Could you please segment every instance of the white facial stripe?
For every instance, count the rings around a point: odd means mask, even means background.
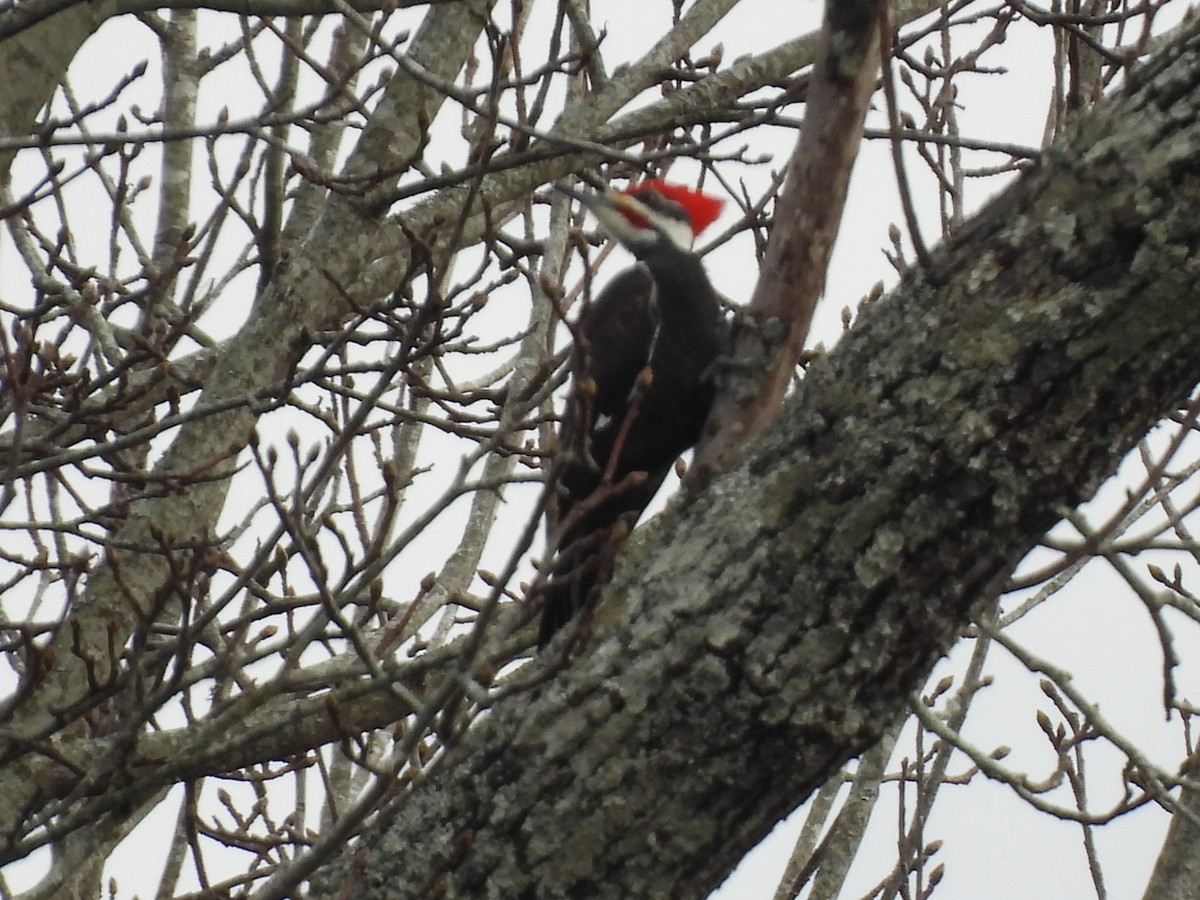
[[[694,237],[689,223],[653,209],[634,197],[609,190],[605,195],[577,195],[612,237],[636,253],[638,248],[651,246],[658,240],[656,233],[666,237],[673,245],[684,251],[690,251]],[[652,223],[653,227],[637,225],[627,217],[628,213]]]
[[[694,237],[690,226],[685,222],[664,216],[659,216],[656,221],[659,228],[677,247],[683,250],[690,250],[692,246]]]

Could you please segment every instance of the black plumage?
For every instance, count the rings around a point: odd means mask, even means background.
[[[639,263],[615,276],[578,321],[572,361],[572,388],[561,428],[554,534],[555,556],[546,590],[538,644],[542,646],[583,607],[593,590],[608,581],[617,546],[656,493],[677,458],[698,441],[715,396],[714,365],[724,349],[725,326],[718,301],[698,257],[680,242],[681,229],[670,227],[670,220],[686,225],[687,241],[717,214],[699,224],[691,209],[661,193],[663,188],[716,203],[703,195],[657,182],[617,197],[632,197],[638,204],[619,211],[632,228],[609,227],[637,257]]]

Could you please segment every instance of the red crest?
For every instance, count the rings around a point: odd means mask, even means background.
[[[689,218],[693,234],[698,235],[717,219],[724,205],[724,200],[691,188],[659,179],[655,179],[642,182],[620,192],[636,198],[638,194],[650,190],[656,191],[664,197],[679,204],[685,211]]]

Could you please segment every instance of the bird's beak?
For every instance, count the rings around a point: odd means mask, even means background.
[[[557,181],[553,186],[555,190],[580,202],[601,224],[613,237],[628,247],[634,246],[638,241],[639,234],[654,220],[654,214],[642,203],[630,195],[608,188],[591,192],[581,190],[573,185]]]

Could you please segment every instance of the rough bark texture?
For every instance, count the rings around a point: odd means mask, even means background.
[[[436,776],[418,787],[352,875],[344,861],[318,885],[317,896],[333,896],[351,879],[355,897],[698,897],[718,883],[748,849],[843,762],[875,741],[981,603],[994,597],[1014,565],[1048,527],[1090,493],[1155,421],[1183,401],[1200,376],[1200,316],[1195,315],[1200,179],[1200,40],[1193,36],[1169,50],[985,212],[959,240],[935,254],[932,268],[871,308],[829,357],[815,364],[777,423],[740,464],[629,553],[605,599],[625,606],[604,617],[584,655],[534,692],[499,704],[465,738]]]

